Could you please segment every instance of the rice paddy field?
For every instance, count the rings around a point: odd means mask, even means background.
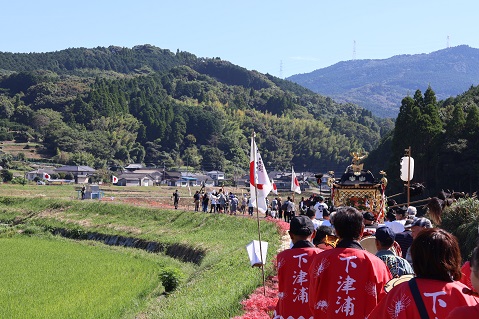
[[[182,202],[178,210],[171,209],[170,195],[175,189],[163,187],[102,188],[105,194],[104,200],[77,200],[75,185],[14,185],[0,184],[0,275],[3,282],[0,286],[0,318],[230,318],[241,314],[241,301],[262,284],[261,270],[250,267],[245,247],[251,240],[258,239],[256,218],[194,212],[190,203]],[[260,218],[261,239],[269,242],[266,273],[272,273],[272,260],[281,242],[276,225]],[[119,243],[126,242],[149,243],[160,248],[155,251],[125,247]],[[114,239],[115,245],[106,245],[104,238]],[[181,190],[184,198],[189,198],[188,190]]]

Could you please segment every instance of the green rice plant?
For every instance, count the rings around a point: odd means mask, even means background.
[[[147,318],[229,318],[241,313],[241,301],[262,284],[261,270],[250,267],[245,247],[252,239],[258,239],[257,221],[253,218],[215,214],[209,214],[180,210],[170,210],[132,206],[117,203],[113,201],[95,201],[65,200],[57,198],[29,197],[3,205],[0,196],[0,220],[7,215],[18,214],[22,219],[23,227],[33,225],[50,231],[61,228],[82,233],[95,232],[104,234],[128,236],[161,243],[168,247],[175,248],[188,247],[191,253],[201,255],[197,264],[177,262],[173,265],[185,276],[180,279],[176,289],[160,298],[155,295],[146,294],[137,301],[146,305],[142,312],[136,307],[124,306],[134,312],[140,312],[136,317]],[[265,270],[267,275],[272,273],[272,260],[280,241],[276,225],[261,220],[260,225],[262,240],[270,242]],[[171,260],[161,254],[149,254],[153,260]],[[155,279],[159,283],[161,270]]]
[[[13,238],[0,238],[0,273],[2,280],[0,287],[0,318],[121,318],[126,314],[134,314],[144,306],[146,296],[155,290],[159,284],[158,277],[161,270],[156,263],[106,249],[72,242],[33,237],[17,237]]]

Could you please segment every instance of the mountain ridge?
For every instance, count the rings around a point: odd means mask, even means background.
[[[430,85],[436,93],[438,99],[443,99],[463,93],[472,86],[479,84],[479,50],[465,45],[458,46],[436,51],[430,53],[397,55],[386,59],[370,59],[343,61],[330,66],[307,73],[290,76],[287,80],[297,83],[319,94],[328,96],[341,103],[353,103],[372,111],[376,116],[387,117],[395,117],[398,112],[402,97],[413,94],[418,88],[424,90]]]

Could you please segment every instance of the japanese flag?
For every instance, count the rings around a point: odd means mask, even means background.
[[[112,183],[115,184],[118,182],[118,177],[114,176],[112,176]]]
[[[271,182],[268,176],[263,162],[256,145],[253,134],[251,138],[250,167],[250,193],[251,201],[254,207],[256,207],[256,203],[257,201],[258,210],[263,213],[267,212],[266,198],[272,189]],[[256,198],[256,192],[258,197]]]
[[[292,169],[291,186],[291,191],[295,192],[299,194],[301,194],[301,190],[300,187],[299,182],[293,168]]]
[[[50,180],[51,177],[48,173],[44,172],[43,174],[43,178],[47,180]]]
[[[275,183],[274,182],[273,178],[271,181],[272,186],[272,190],[273,194],[278,195],[277,187]]]

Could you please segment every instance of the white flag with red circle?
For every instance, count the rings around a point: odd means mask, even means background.
[[[291,191],[295,192],[299,194],[301,194],[301,189],[299,183],[299,182],[292,166],[292,170],[291,187]]]
[[[271,179],[272,189],[273,194],[278,195],[278,192],[276,184],[275,184],[273,179]]]
[[[118,177],[117,177],[113,175],[112,176],[112,183],[114,184],[118,183]]]
[[[49,174],[45,172],[43,174],[43,179],[50,180],[51,178],[50,174]]]
[[[266,199],[272,188],[271,182],[268,176],[263,162],[260,154],[257,148],[253,135],[251,138],[250,167],[250,193],[251,201],[254,207],[256,207],[256,202],[257,202],[258,210],[263,213],[267,211]],[[256,199],[256,192],[257,194],[257,201]]]

